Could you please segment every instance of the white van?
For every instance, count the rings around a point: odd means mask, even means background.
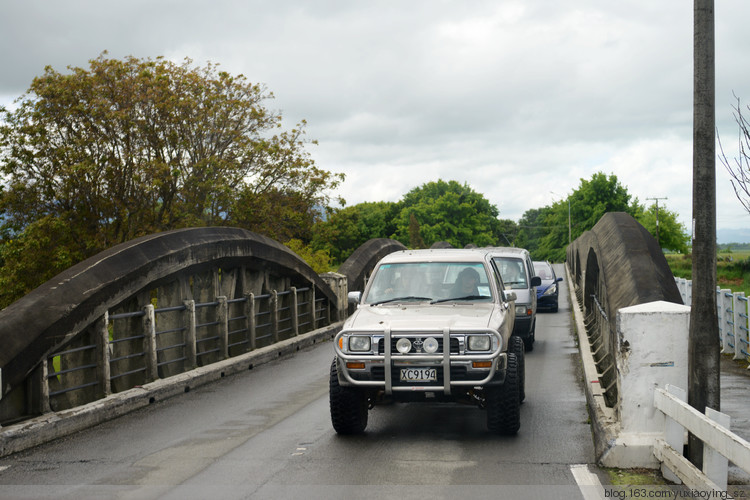
[[[536,287],[541,286],[541,278],[534,275],[534,269],[529,252],[525,249],[512,247],[497,247],[488,250],[493,262],[501,276],[505,290],[515,292],[517,299],[515,303],[515,319],[513,331],[513,335],[521,337],[524,342],[526,351],[532,351],[535,338],[535,323],[537,307],[537,300]]]

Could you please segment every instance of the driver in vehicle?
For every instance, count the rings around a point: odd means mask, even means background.
[[[456,282],[451,290],[451,296],[455,298],[470,296],[479,296],[478,286],[480,279],[479,273],[475,269],[469,268],[465,268],[458,275]]]
[[[504,282],[505,280],[506,287],[519,284],[525,284],[525,279],[524,274],[519,264],[508,264],[506,272],[503,276]]]

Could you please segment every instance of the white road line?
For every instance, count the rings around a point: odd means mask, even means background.
[[[2,472],[10,468],[10,466],[0,466],[0,472]]]
[[[599,500],[604,498],[604,490],[596,474],[592,473],[586,464],[577,464],[569,466],[572,473],[585,500]]]

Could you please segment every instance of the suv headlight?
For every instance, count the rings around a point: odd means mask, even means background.
[[[552,284],[545,290],[543,294],[544,296],[551,295],[555,294],[557,289],[557,285],[556,284]]]
[[[350,336],[348,342],[349,350],[353,352],[367,352],[371,350],[371,337],[367,336]]]
[[[468,349],[472,351],[486,351],[490,350],[491,344],[491,338],[486,335],[472,335],[468,337],[467,345],[468,343]]]

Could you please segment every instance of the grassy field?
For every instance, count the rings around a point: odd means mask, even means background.
[[[723,288],[731,289],[733,293],[740,292],[744,292],[746,296],[750,296],[750,251],[736,251],[728,252],[724,251],[717,254],[717,285]],[[692,260],[691,255],[666,254],[667,261],[675,277],[690,279],[692,278]]]

